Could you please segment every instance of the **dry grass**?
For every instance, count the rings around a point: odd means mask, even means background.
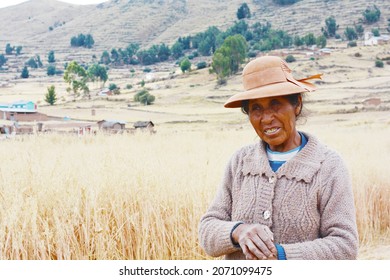
[[[200,216],[204,213],[218,186],[224,166],[232,153],[239,147],[255,140],[252,130],[232,131],[211,131],[205,129],[180,133],[162,132],[152,136],[146,134],[84,137],[47,135],[25,137],[1,142],[6,159],[0,167],[0,221],[0,259],[203,259],[208,257],[200,250],[197,241],[197,227]],[[304,130],[311,130],[330,145],[340,150],[350,166],[353,177],[359,230],[362,247],[360,258],[390,258],[384,246],[389,245],[390,187],[386,178],[390,168],[385,163],[390,147],[384,139],[388,139],[389,127],[374,129],[366,134],[357,129],[334,130],[305,127]]]

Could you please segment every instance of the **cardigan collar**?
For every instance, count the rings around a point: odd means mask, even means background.
[[[302,180],[307,183],[311,182],[314,176],[318,171],[325,158],[325,152],[326,150],[317,138],[307,133],[304,133],[308,140],[307,143],[301,151],[291,159],[285,163],[275,172],[272,171],[266,153],[266,143],[262,140],[251,146],[251,149],[246,154],[243,159],[243,166],[242,171],[244,175],[250,174],[253,175],[265,175],[268,177],[276,176],[278,179],[284,176],[288,179],[292,179],[294,178],[299,181]]]

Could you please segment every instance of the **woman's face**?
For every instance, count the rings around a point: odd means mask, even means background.
[[[248,112],[250,121],[258,136],[270,146],[271,150],[281,152],[285,152],[300,146],[300,136],[296,130],[296,116],[300,113],[301,97],[299,97],[299,102],[297,106],[292,105],[284,96],[277,96],[275,97],[269,97],[249,100],[249,108]]]

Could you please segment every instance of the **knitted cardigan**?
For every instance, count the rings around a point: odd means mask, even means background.
[[[233,227],[239,221],[246,223],[256,223],[268,226],[274,234],[274,242],[282,245],[286,253],[287,259],[356,259],[358,250],[358,237],[352,188],[349,174],[343,161],[337,153],[323,145],[312,135],[304,133],[308,140],[304,148],[294,157],[281,166],[276,173],[272,171],[267,158],[265,145],[263,141],[242,148],[233,155],[226,168],[222,183],[213,202],[199,223],[199,237],[200,243],[206,253],[214,257],[225,255],[225,259],[246,259],[241,249],[233,245],[230,235]]]

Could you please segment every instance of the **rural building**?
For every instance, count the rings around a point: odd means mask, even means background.
[[[43,114],[37,112],[37,106],[34,102],[30,101],[26,101],[20,100],[22,101],[18,101],[11,103],[4,103],[0,104],[0,119],[6,120],[17,121],[44,121],[48,119],[47,115]]]
[[[151,133],[155,133],[154,125],[152,121],[139,121],[135,123],[134,124],[134,128],[143,131],[149,131]]]
[[[323,48],[319,50],[319,54],[322,56],[327,55],[331,55],[332,51],[331,49],[327,48]]]
[[[79,136],[82,135],[91,134],[92,132],[92,126],[90,125],[82,125],[84,126],[79,126],[78,130],[77,132]]]
[[[375,107],[380,105],[381,103],[381,99],[379,98],[366,98],[368,99],[363,100],[363,104],[364,106]]]
[[[37,106],[34,102],[30,101],[27,101],[22,100],[11,103],[1,103],[0,105],[0,109],[2,110],[6,109],[15,112],[21,112],[32,113],[37,112]]]
[[[98,122],[97,122],[99,129],[102,130],[106,131],[115,132],[123,131],[125,128],[126,122],[117,120],[102,120]]]
[[[382,45],[390,43],[390,36],[388,35],[375,36],[371,33],[373,32],[366,32],[364,38],[364,45],[367,46]]]
[[[14,122],[9,121],[5,120],[0,120],[0,134],[4,134],[8,135],[12,133],[15,129]]]
[[[107,88],[103,89],[96,95],[102,96],[105,96],[112,95],[112,91]]]

